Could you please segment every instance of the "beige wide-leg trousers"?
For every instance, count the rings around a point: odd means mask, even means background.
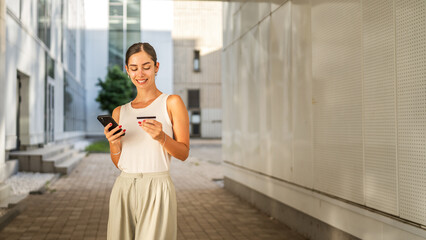
[[[168,172],[150,173],[128,173],[122,172],[115,182],[113,186],[110,198],[109,213],[107,236],[107,240],[173,240],[177,239],[177,205],[174,185],[170,177]]]

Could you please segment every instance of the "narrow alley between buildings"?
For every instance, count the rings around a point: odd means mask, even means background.
[[[227,191],[223,187],[223,169],[221,163],[221,149],[220,140],[191,140],[191,153],[187,161],[183,162],[173,159],[172,164],[171,175],[176,187],[178,204],[178,239],[267,239],[300,240],[305,239],[285,225],[271,218]],[[40,195],[31,195],[20,203],[23,207],[23,211],[0,232],[0,239],[15,240],[30,239],[34,240],[45,239],[106,239],[109,197],[113,183],[119,172],[112,163],[108,154],[89,154],[70,175],[62,177],[50,185],[45,193]]]

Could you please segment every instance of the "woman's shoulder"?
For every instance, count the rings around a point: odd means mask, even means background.
[[[118,113],[119,115],[122,106],[125,106],[123,105],[119,106],[118,106],[113,110],[113,114],[116,113]]]
[[[171,94],[173,95],[168,95],[167,102],[168,106],[170,104],[174,104],[183,103],[182,99],[179,95],[175,95]]]
[[[128,108],[128,107],[131,103],[131,101],[128,102],[122,105],[118,106],[113,110],[113,115],[114,113],[119,115],[121,111],[121,109],[125,109]]]
[[[182,99],[179,95],[169,95],[167,99],[167,106],[168,110],[172,112],[175,111],[179,111],[183,109],[186,111],[186,108],[184,103]]]
[[[117,122],[119,122],[120,116],[120,114],[121,106],[116,107],[113,111],[112,114],[113,119]]]

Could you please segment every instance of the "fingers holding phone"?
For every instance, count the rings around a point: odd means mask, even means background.
[[[104,133],[109,142],[113,144],[117,142],[117,140],[121,140],[120,139],[125,133],[126,129],[122,129],[122,126],[120,125],[110,130],[110,129],[113,125],[114,124],[110,123],[104,127]]]
[[[125,135],[125,130],[124,128],[123,130],[121,125],[119,126],[116,122],[111,116],[107,115],[99,115],[97,118],[99,121],[104,127],[104,133],[109,142],[113,144],[119,139],[123,136]]]

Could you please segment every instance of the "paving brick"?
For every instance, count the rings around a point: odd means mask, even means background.
[[[303,238],[286,226],[270,218],[237,197],[228,192],[211,179],[223,179],[223,170],[220,159],[211,159],[220,157],[220,142],[213,140],[191,140],[191,152],[187,161],[172,160],[171,175],[176,187],[178,206],[178,240],[252,239],[281,239],[302,240]],[[25,210],[0,232],[0,239],[74,239],[78,240],[91,239],[106,239],[109,201],[109,196],[114,182],[119,172],[112,164],[108,154],[92,154],[82,160],[72,173],[59,179],[48,187],[52,190],[40,195],[30,195],[21,203],[26,206]]]

